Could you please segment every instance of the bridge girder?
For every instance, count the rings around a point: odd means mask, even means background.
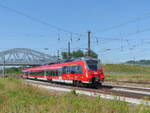
[[[51,56],[47,54],[42,53],[28,48],[13,48],[15,49],[11,49],[4,51],[0,52],[0,65],[4,65],[4,64],[8,66],[13,66],[28,65],[42,65],[48,63],[56,62],[57,61],[57,57],[53,56]]]

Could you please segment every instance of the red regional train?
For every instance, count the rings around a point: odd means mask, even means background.
[[[97,85],[101,85],[104,80],[104,74],[100,60],[92,58],[81,58],[74,60],[70,60],[63,62],[56,63],[54,64],[50,64],[46,66],[42,66],[29,68],[22,70],[23,74],[22,73],[23,78],[29,78],[36,79],[47,80],[51,82],[59,82],[68,83],[72,84],[76,86],[80,86],[84,84],[90,85],[92,86]]]

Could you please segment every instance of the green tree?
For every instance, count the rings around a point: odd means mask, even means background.
[[[73,58],[84,57],[84,52],[81,50],[76,50],[78,51],[73,51],[71,55],[73,55],[71,57]]]
[[[88,56],[88,52],[85,52],[85,53],[81,50],[76,50],[78,51],[74,51],[70,53],[70,58],[75,58]],[[61,54],[63,59],[67,59],[68,57],[68,53],[66,52],[62,52]],[[90,57],[97,58],[99,56],[93,51],[91,51],[91,53]]]
[[[68,57],[68,53],[66,52],[62,52],[61,54],[63,59],[67,59]]]
[[[90,52],[90,57],[94,58],[98,58],[98,54],[92,50]],[[85,52],[85,56],[88,56],[88,52]]]

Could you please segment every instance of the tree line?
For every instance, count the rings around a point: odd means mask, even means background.
[[[67,53],[69,52],[62,52],[61,55],[63,59],[76,58],[80,57],[84,57],[88,56],[88,52],[85,52],[81,50],[79,50],[75,51],[70,52],[70,54]],[[90,57],[95,58],[99,57],[98,56],[98,54],[91,50],[90,53]]]
[[[136,60],[132,60],[125,62],[128,64],[133,64],[146,65],[150,65],[150,60],[142,60],[134,61]]]

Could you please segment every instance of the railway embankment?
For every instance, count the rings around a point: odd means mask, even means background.
[[[51,92],[42,88],[38,88],[38,87],[27,84],[20,79],[13,78],[7,77],[9,78],[0,78],[0,113],[9,113],[7,112],[13,113],[11,112],[18,113],[27,113],[25,112],[36,113],[75,113],[73,112],[79,113],[83,112],[88,113],[101,113],[99,112],[106,113],[113,113],[111,112],[120,113],[133,113],[133,111],[136,113],[148,113],[150,110],[149,106],[132,104],[130,103],[117,100],[112,100],[104,99],[100,97],[93,98],[93,97],[86,96],[81,94],[77,94],[72,91],[67,93],[63,93]]]
[[[141,84],[142,87],[142,85],[145,86],[150,87],[150,67],[146,66],[134,65],[118,64],[107,64],[103,66],[103,67],[105,71],[105,81],[107,81],[107,83],[126,84],[131,84],[131,85],[133,84],[137,85]]]

